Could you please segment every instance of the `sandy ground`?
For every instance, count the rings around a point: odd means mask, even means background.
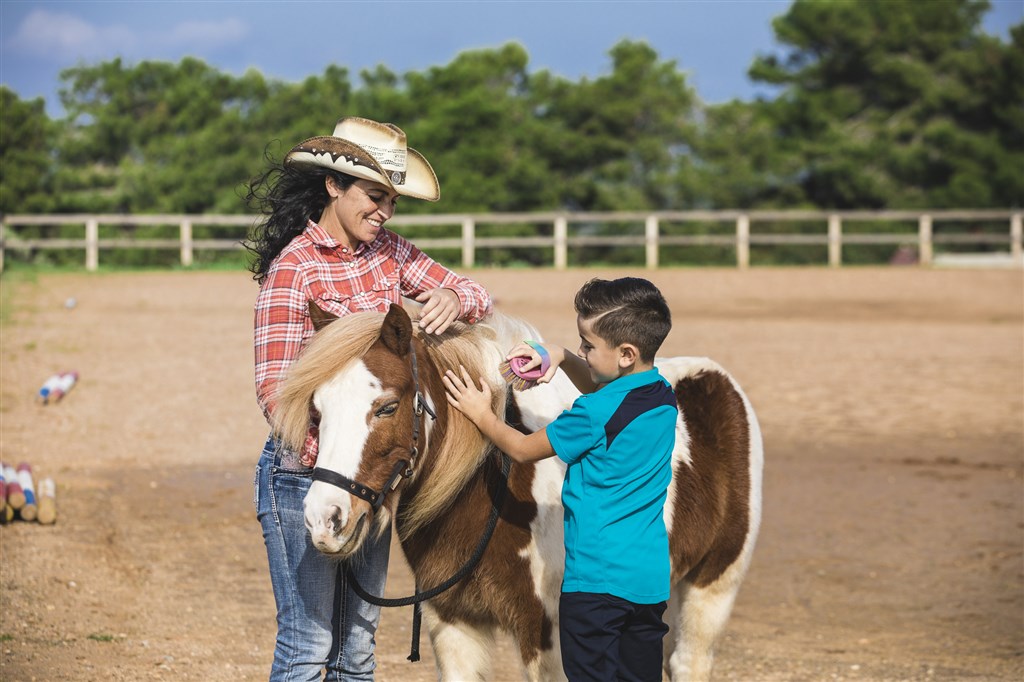
[[[718,651],[716,680],[1019,680],[1024,678],[1024,282],[1021,271],[966,271],[881,268],[632,271],[474,271],[507,312],[534,321],[549,340],[575,347],[571,294],[587,277],[638,274],[653,279],[670,299],[676,324],[663,355],[710,355],[731,370],[747,390],[762,420],[767,449],[764,526],[750,573]],[[4,277],[0,379],[0,455],[7,462],[26,461],[58,482],[59,520],[53,527],[18,520],[0,529],[0,679],[9,682],[36,680],[266,680],[274,641],[274,609],[261,535],[252,504],[252,474],[267,429],[255,404],[251,375],[251,307],[257,289],[245,273],[74,274]],[[387,609],[378,638],[379,680],[434,680],[430,643],[423,638],[423,662],[408,664],[411,608]],[[32,400],[41,382],[54,371],[77,368],[82,380],[61,403],[44,407]],[[508,642],[497,649],[494,681],[521,679]],[[407,595],[412,580],[397,550],[393,555],[388,593]]]

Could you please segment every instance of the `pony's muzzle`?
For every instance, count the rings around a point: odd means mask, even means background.
[[[365,538],[369,524],[370,507],[367,503],[343,493],[339,495],[328,493],[332,499],[319,499],[315,489],[320,485],[314,481],[304,503],[304,521],[313,545],[322,553],[343,558],[347,557],[357,551]]]

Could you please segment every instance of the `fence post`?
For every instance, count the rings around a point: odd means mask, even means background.
[[[1024,227],[1022,227],[1022,213],[1016,213],[1011,216],[1011,225],[1010,229],[1011,235],[1011,255],[1014,262],[1024,267],[1024,249],[1022,249],[1022,237],[1024,237]],[[0,251],[0,270],[2,270],[2,251]]]
[[[557,216],[554,221],[554,265],[556,270],[565,270],[567,267],[567,219],[563,216]]]
[[[657,269],[659,262],[658,244],[659,230],[659,221],[657,215],[648,215],[645,221],[645,260],[647,269]]]
[[[918,229],[919,253],[919,263],[922,265],[931,265],[933,260],[932,223],[932,217],[926,214],[920,216]]]
[[[828,216],[828,254],[829,266],[834,267],[839,267],[841,263],[842,242],[841,221],[840,215],[833,214]]]
[[[475,224],[473,218],[469,217],[463,219],[462,224],[462,260],[463,268],[473,268],[475,261]]]
[[[744,214],[737,217],[736,225],[736,247],[737,267],[740,269],[748,269],[750,262],[750,224],[748,215]]]
[[[182,267],[191,267],[193,263],[193,246],[192,223],[188,220],[183,220],[180,225],[180,240],[181,244],[180,251],[180,256]]]
[[[86,271],[96,271],[98,268],[98,222],[95,218],[86,220]]]

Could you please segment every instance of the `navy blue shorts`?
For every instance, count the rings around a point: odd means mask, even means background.
[[[559,630],[563,669],[570,682],[608,682],[612,681],[661,682],[663,653],[662,639],[669,629],[662,619],[668,603],[637,604],[609,594],[572,592],[561,594],[559,605]]]

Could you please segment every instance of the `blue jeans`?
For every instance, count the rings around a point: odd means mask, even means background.
[[[311,469],[300,465],[296,455],[272,438],[267,441],[256,469],[255,503],[267,550],[272,585],[276,603],[278,631],[270,682],[319,681],[325,668],[327,681],[373,680],[375,633],[379,622],[380,608],[366,603],[353,592],[346,577],[346,568],[349,564],[360,585],[371,594],[382,595],[386,584],[391,528],[380,538],[368,537],[359,555],[346,563],[325,556],[312,546],[304,521],[303,500],[311,484]]]

